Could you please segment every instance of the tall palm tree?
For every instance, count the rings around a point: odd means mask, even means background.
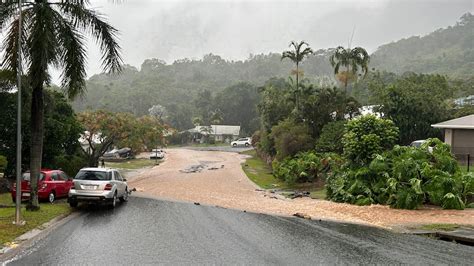
[[[298,92],[299,90],[299,76],[300,74],[299,65],[304,59],[306,57],[313,53],[313,51],[309,46],[309,44],[304,41],[300,41],[299,43],[292,41],[289,46],[290,48],[293,47],[293,50],[287,51],[282,52],[281,60],[287,58],[294,62],[296,66],[296,72],[295,70],[296,80],[296,86],[295,90],[296,98],[295,96],[296,106],[296,110],[299,110]],[[307,47],[303,49],[303,46]]]
[[[294,62],[296,66],[296,73],[295,71],[296,79],[296,86],[298,89],[299,83],[299,76],[300,74],[299,69],[299,65],[304,59],[306,57],[313,53],[313,51],[309,46],[309,44],[304,41],[300,41],[299,43],[292,41],[289,46],[290,48],[293,47],[293,50],[289,51],[285,51],[282,53],[281,60],[287,58]],[[303,49],[303,46],[307,47]]]
[[[365,49],[361,47],[349,48],[345,48],[339,45],[336,49],[333,55],[331,55],[329,59],[331,64],[334,68],[334,72],[338,77],[338,78],[344,85],[345,90],[347,90],[348,83],[352,80],[354,80],[360,68],[362,72],[366,75],[368,71],[368,66],[370,59],[370,57]],[[342,67],[346,67],[344,71],[340,71]]]
[[[49,85],[51,80],[49,68],[54,67],[62,70],[62,87],[66,95],[71,99],[85,92],[85,81],[86,75],[85,66],[86,62],[85,37],[83,33],[88,33],[94,37],[99,45],[102,52],[102,65],[105,71],[112,72],[119,72],[121,68],[120,48],[116,40],[117,30],[106,22],[103,16],[89,7],[89,0],[25,0],[21,1],[23,26],[21,32],[21,40],[19,32],[19,14],[18,1],[13,0],[1,1],[0,8],[0,31],[6,30],[6,37],[3,41],[4,51],[3,67],[16,73],[18,65],[18,42],[21,42],[21,51],[29,78],[32,91],[31,122],[30,170],[31,180],[31,195],[27,210],[39,210],[37,193],[38,189],[37,185],[41,167],[44,129],[43,123],[44,117],[43,89],[45,85]]]

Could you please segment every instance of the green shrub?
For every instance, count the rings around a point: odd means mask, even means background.
[[[6,157],[1,155],[0,156],[0,173],[3,173],[7,167],[8,163]]]
[[[366,115],[350,121],[345,126],[345,133],[342,140],[344,147],[344,156],[352,163],[360,165],[368,165],[375,155],[392,148],[398,137],[398,129],[391,120],[381,119],[373,115]]]
[[[316,142],[315,149],[319,152],[334,152],[340,154],[342,154],[343,149],[342,138],[344,134],[345,127],[346,121],[343,120],[331,122],[325,125],[322,129],[321,134],[319,138]]]
[[[436,139],[430,139],[426,144],[419,148],[402,146],[396,146],[391,150],[375,156],[368,166],[363,166],[351,164],[347,164],[336,171],[332,171],[326,182],[327,198],[337,202],[346,202],[354,204],[369,204],[373,203],[388,204],[394,208],[415,209],[424,203],[428,203],[440,206],[446,209],[463,209],[467,203],[467,199],[474,194],[474,174],[461,172],[454,157],[450,152],[447,145]]]
[[[57,169],[61,169],[67,174],[71,177],[74,177],[78,171],[82,168],[87,166],[87,159],[81,156],[75,155],[63,155],[59,156],[54,157],[54,163],[53,168]]]
[[[307,125],[297,123],[290,119],[286,119],[286,120],[279,122],[279,124],[273,127],[270,136],[274,141],[274,145],[276,153],[276,159],[281,160],[289,156],[293,156],[302,151],[306,151],[312,149],[314,141],[311,136],[310,131]]]
[[[332,155],[332,156],[320,154],[313,152],[302,152],[297,154],[293,159],[289,157],[280,162],[276,160],[273,163],[273,175],[289,184],[305,182],[312,182],[324,177],[327,172],[331,169],[331,165],[338,161],[338,155]]]

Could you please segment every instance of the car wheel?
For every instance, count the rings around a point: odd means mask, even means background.
[[[115,192],[113,197],[112,200],[111,205],[110,203],[110,208],[115,208],[116,206],[117,196],[117,192]]]
[[[119,199],[123,204],[123,202],[127,202],[128,200],[128,194],[129,196],[128,192],[128,188],[126,188],[125,193],[122,197],[119,198]]]
[[[245,143],[245,147],[248,147],[249,145],[249,143]]]
[[[54,191],[51,191],[48,196],[48,201],[49,203],[53,203],[55,200],[55,195]]]
[[[75,208],[78,206],[78,202],[76,201],[71,201],[70,199],[69,203],[70,207]]]
[[[235,143],[231,146],[236,147],[237,147],[237,144]]]

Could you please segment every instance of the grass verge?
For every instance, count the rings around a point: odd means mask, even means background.
[[[53,204],[47,203],[40,203],[40,211],[32,212],[26,211],[23,203],[21,210],[21,217],[26,223],[22,226],[17,226],[12,223],[15,219],[15,209],[9,193],[0,194],[0,205],[5,206],[10,206],[12,207],[0,208],[0,248],[7,243],[12,241],[19,236],[61,215],[65,215],[71,213],[72,210],[64,200],[61,200]]]
[[[456,224],[440,224],[434,223],[436,224],[430,224],[422,225],[420,228],[420,229],[432,231],[452,231],[458,229],[460,226]]]
[[[311,183],[296,184],[290,185],[279,179],[273,176],[271,167],[266,164],[261,158],[257,156],[255,150],[251,150],[240,153],[242,154],[249,155],[253,157],[246,159],[246,163],[242,164],[242,168],[248,178],[260,187],[264,189],[276,189],[298,191],[310,191],[310,197],[314,199],[324,199],[326,194],[324,187],[317,187],[315,184]]]
[[[106,167],[122,169],[137,169],[155,166],[156,164],[156,160],[148,159],[130,159],[130,160],[119,162],[105,162]],[[158,160],[158,164],[159,163],[163,160]]]

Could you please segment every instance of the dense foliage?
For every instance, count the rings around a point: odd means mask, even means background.
[[[330,122],[323,127],[319,138],[316,142],[315,149],[319,152],[333,152],[338,154],[342,154],[343,150],[343,145],[342,140],[345,130],[345,124],[348,122],[344,120],[340,120],[338,121]]]
[[[307,182],[313,182],[325,178],[333,165],[340,162],[339,156],[335,154],[326,154],[316,153],[312,151],[302,152],[293,157],[286,157],[282,162],[276,161],[273,162],[273,175],[289,184]]]
[[[412,73],[401,78],[388,85],[383,85],[372,88],[374,95],[378,100],[379,107],[377,109],[387,118],[391,119],[400,130],[399,143],[403,145],[409,144],[413,141],[420,139],[425,139],[431,137],[441,137],[441,133],[439,129],[434,129],[431,125],[451,118],[452,100],[455,88],[449,84],[445,77],[438,75],[434,75],[416,74]]]
[[[342,140],[344,147],[344,155],[353,165],[364,165],[368,163],[373,159],[374,155],[379,154],[388,149],[392,148],[398,137],[398,129],[391,120],[380,119],[373,115],[366,115],[350,121],[346,124],[345,128],[346,130]]]
[[[128,147],[137,152],[163,145],[164,140],[163,135],[166,128],[156,117],[144,116],[138,118],[129,113],[114,113],[101,110],[84,112],[79,114],[78,119],[81,123],[85,131],[82,137],[85,144],[84,155],[87,157],[89,166],[97,166],[99,158],[106,152],[115,146],[119,148]]]
[[[326,185],[328,198],[337,202],[346,202],[359,205],[380,204],[388,204],[395,208],[416,209],[423,203],[427,203],[441,206],[447,209],[463,209],[468,196],[472,196],[474,192],[474,174],[460,171],[456,161],[450,152],[449,146],[436,139],[432,139],[420,147],[395,146],[393,149],[377,155],[370,163],[356,167],[345,165],[332,173],[327,179]]]
[[[286,82],[282,79],[271,79],[260,91],[261,101],[258,107],[262,127],[257,145],[261,153],[264,153],[272,157],[275,156],[280,160],[287,156],[291,156],[301,151],[305,151],[314,147],[315,140],[319,138],[322,128],[327,124],[334,121],[344,120],[347,117],[354,117],[358,112],[359,105],[357,101],[338,88],[319,87],[309,83],[308,81],[303,81],[297,90],[291,82]],[[299,97],[298,106],[296,101]]]
[[[8,162],[5,156],[0,155],[0,173],[3,173],[5,170],[8,164]]]
[[[45,137],[43,151],[43,166],[47,168],[64,168],[64,164],[57,164],[57,156],[73,156],[79,153],[80,146],[78,141],[82,128],[76,117],[71,106],[62,94],[51,90],[45,90]],[[6,156],[9,163],[6,172],[9,176],[13,173],[16,163],[16,125],[17,93],[0,92],[0,106],[2,106],[2,112],[0,112],[0,154]],[[22,169],[27,171],[30,151],[29,149],[31,138],[29,127],[30,114],[29,110],[30,102],[30,91],[24,89],[22,98],[23,102],[23,110],[22,117],[23,121],[22,134],[23,147],[22,154]]]
[[[312,149],[314,145],[313,143],[314,141],[311,136],[309,128],[304,124],[299,124],[291,119],[287,119],[282,121],[277,125],[272,128],[270,135],[271,138],[274,139],[274,145],[276,153],[276,159],[281,160],[289,156],[295,156],[298,152]]]

